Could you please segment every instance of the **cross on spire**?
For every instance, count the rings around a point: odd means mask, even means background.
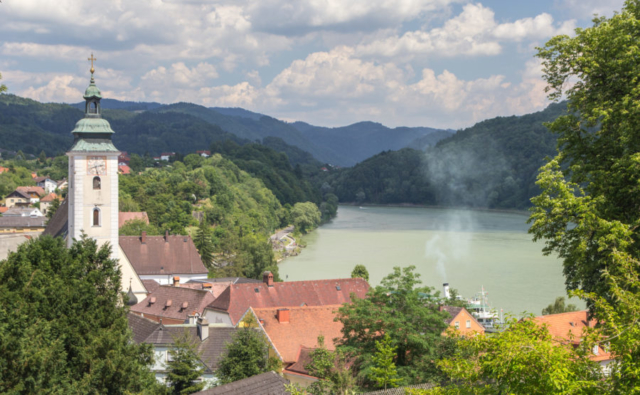
[[[98,59],[94,58],[93,53],[91,53],[91,57],[86,60],[92,61],[91,62],[91,67],[90,71],[92,76],[95,71],[93,64],[93,62],[97,60]]]

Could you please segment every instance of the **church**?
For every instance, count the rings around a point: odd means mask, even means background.
[[[68,247],[84,233],[95,240],[99,246],[109,243],[112,247],[112,258],[118,260],[122,276],[122,291],[134,295],[138,301],[144,299],[152,286],[173,283],[178,276],[181,282],[206,279],[208,272],[202,262],[191,237],[178,235],[148,236],[143,234],[139,237],[119,236],[119,211],[118,158],[120,152],[113,143],[112,138],[115,134],[107,120],[102,118],[101,93],[95,83],[93,63],[96,59],[91,55],[90,83],[83,97],[85,101],[84,117],[77,122],[72,132],[74,139],[72,146],[66,154],[69,158],[68,177],[68,194],[42,234],[65,238]]]

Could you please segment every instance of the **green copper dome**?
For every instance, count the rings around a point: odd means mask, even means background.
[[[115,133],[111,128],[109,123],[107,120],[100,118],[83,118],[78,121],[72,133],[74,134],[79,133],[88,133],[111,134]]]
[[[90,81],[90,85],[87,88],[83,97],[86,99],[95,98],[102,98],[101,95],[100,91],[95,84],[95,82],[92,74],[92,76]]]

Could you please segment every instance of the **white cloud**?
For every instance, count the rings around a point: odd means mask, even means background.
[[[609,0],[605,1],[599,0],[557,0],[558,7],[568,10],[571,14],[578,18],[590,19],[595,15],[611,17],[614,11],[621,11],[624,4],[624,0]]]
[[[196,66],[192,68],[187,67],[183,62],[173,63],[169,68],[161,66],[148,72],[141,77],[143,86],[155,89],[167,90],[173,88],[182,88],[203,86],[208,80],[217,78],[218,74],[214,66],[205,62],[201,62]]]
[[[65,102],[78,102],[82,97],[82,92],[73,86],[72,86],[75,78],[70,75],[61,75],[59,76],[54,76],[46,85],[36,88],[30,87],[21,92],[20,95],[26,97],[39,101],[44,102],[62,101]]]
[[[361,56],[373,56],[396,57],[406,61],[416,57],[432,56],[443,57],[449,57],[461,55],[474,56],[482,55],[487,56],[500,54],[502,50],[501,42],[532,40],[550,37],[556,34],[570,34],[575,27],[575,21],[567,21],[555,28],[551,15],[545,13],[532,18],[524,18],[511,23],[498,24],[495,20],[495,15],[492,10],[479,4],[467,4],[459,15],[446,21],[442,28],[435,28],[428,31],[409,31],[400,36],[396,35],[362,44],[356,47],[356,53]]]

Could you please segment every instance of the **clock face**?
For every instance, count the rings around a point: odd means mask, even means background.
[[[87,168],[88,174],[93,175],[102,175],[106,174],[106,157],[88,157],[87,164]]]

